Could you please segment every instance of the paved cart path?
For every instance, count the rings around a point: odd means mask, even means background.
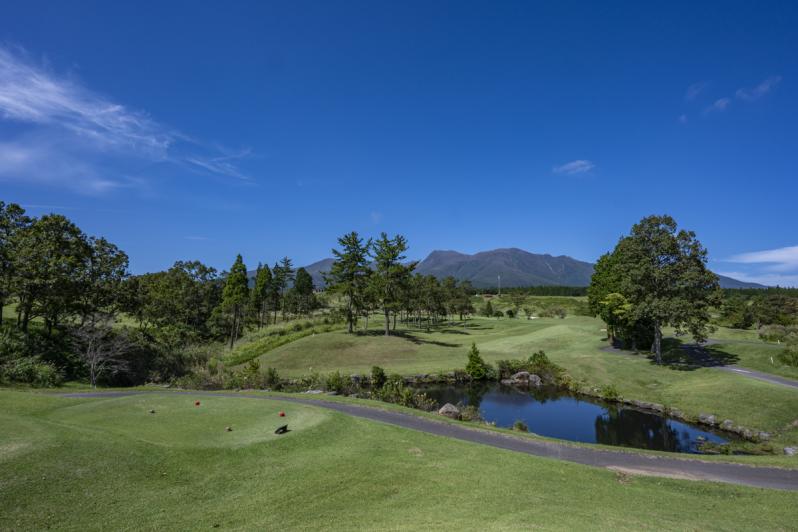
[[[532,455],[562,460],[591,466],[608,468],[630,473],[686,479],[713,481],[768,488],[798,490],[798,471],[773,467],[760,467],[738,464],[675,458],[571,445],[564,443],[540,440],[529,437],[513,436],[452,423],[448,423],[410,414],[365,406],[299,397],[284,397],[191,391],[169,392],[125,391],[119,392],[62,393],[62,397],[103,398],[155,393],[173,393],[197,396],[228,397],[246,399],[283,401],[324,408],[357,417],[436,435]]]

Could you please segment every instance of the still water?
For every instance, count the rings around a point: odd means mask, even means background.
[[[541,388],[528,391],[497,384],[477,385],[440,385],[426,386],[422,390],[441,405],[448,403],[478,406],[483,419],[500,427],[511,427],[518,419],[527,424],[529,431],[539,435],[567,440],[672,452],[695,453],[701,452],[698,447],[702,440],[720,444],[727,443],[731,437],[659,415],[638,410],[630,407],[577,396],[555,389]]]

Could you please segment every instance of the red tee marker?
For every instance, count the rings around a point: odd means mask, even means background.
[[[280,411],[278,415],[280,416],[278,417],[285,417],[285,412],[281,411]]]
[[[195,406],[200,406],[200,400],[199,402],[198,400],[194,402]]]

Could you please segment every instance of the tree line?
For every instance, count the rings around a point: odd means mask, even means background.
[[[463,323],[475,311],[470,299],[474,289],[468,281],[458,282],[452,276],[439,281],[436,277],[414,274],[416,262],[406,262],[407,240],[401,234],[390,237],[384,232],[376,239],[365,239],[355,231],[338,238],[339,247],[332,250],[334,262],[325,276],[329,293],[338,295],[340,302],[340,309],[346,321],[348,333],[353,333],[360,319],[364,321],[367,329],[369,316],[378,311],[384,318],[384,333],[387,337],[397,327],[397,321],[427,326],[457,315]]]

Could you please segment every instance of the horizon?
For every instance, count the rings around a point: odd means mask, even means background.
[[[80,12],[65,5],[31,3],[6,5],[0,28],[0,200],[21,204],[33,217],[56,211],[75,221],[86,233],[109,238],[129,255],[132,273],[164,270],[178,260],[199,260],[222,271],[241,253],[250,270],[288,255],[299,266],[327,258],[340,235],[356,229],[364,237],[402,233],[409,241],[408,259],[421,260],[436,249],[470,254],[507,247],[593,262],[645,215],[668,213],[707,247],[712,271],[746,282],[798,287],[798,243],[788,198],[798,196],[794,158],[798,136],[797,47],[798,5],[775,2],[772,10],[742,3],[596,6],[456,3],[387,5],[243,3],[218,11],[204,7],[86,4]]]

